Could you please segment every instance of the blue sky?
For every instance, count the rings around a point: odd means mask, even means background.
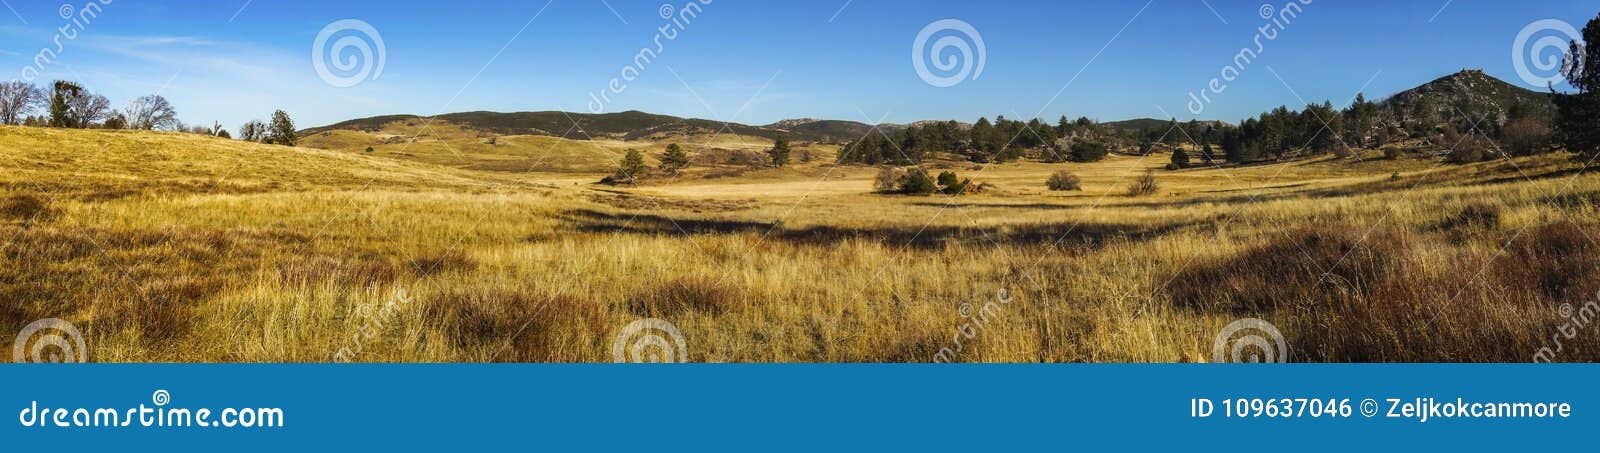
[[[1188,93],[1202,89],[1262,27],[1259,1],[1199,0],[1114,1],[921,1],[853,0],[778,1],[718,0],[708,5],[607,107],[758,124],[799,117],[891,122],[1003,115],[1016,118],[1084,115],[1103,120],[1171,116],[1190,118]],[[435,114],[462,111],[589,110],[590,94],[600,92],[659,32],[661,2],[622,0],[428,1],[116,0],[66,43],[59,59],[44,66],[39,79],[76,79],[120,105],[133,97],[158,92],[175,103],[184,122],[229,126],[285,108],[303,128],[383,113]],[[1302,99],[1346,103],[1359,88],[1375,99],[1470,66],[1522,85],[1511,54],[1518,32],[1537,19],[1559,19],[1580,28],[1600,10],[1600,1],[1425,0],[1394,2],[1316,0],[1303,10],[1199,117],[1234,121],[1280,104],[1299,105]],[[950,17],[971,24],[985,43],[983,73],[946,89],[925,83],[912,64],[912,45],[925,25]],[[385,44],[383,73],[346,89],[327,84],[312,64],[312,44],[324,27],[343,18],[371,23]],[[59,2],[6,0],[0,18],[0,56],[6,79],[16,78],[65,23]]]

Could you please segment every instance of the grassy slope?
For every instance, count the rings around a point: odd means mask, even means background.
[[[672,132],[648,134],[629,140],[599,136],[584,140],[571,140],[542,135],[499,135],[443,121],[419,119],[410,119],[370,127],[367,131],[333,130],[314,133],[303,138],[301,145],[316,148],[363,153],[370,146],[374,156],[473,170],[508,173],[602,174],[614,170],[628,149],[636,149],[646,154],[649,164],[671,143],[682,144],[692,158],[708,156],[699,160],[702,166],[732,151],[763,152],[774,143],[768,138],[727,133],[699,133],[688,135]],[[826,145],[805,145],[814,147],[831,159],[834,148]]]
[[[288,189],[328,189],[362,187],[387,188],[461,188],[489,183],[482,177],[435,167],[385,159],[376,159],[337,152],[256,144],[191,134],[118,131],[70,131],[40,128],[0,127],[0,167],[8,170],[0,178],[0,184],[16,189],[89,195],[105,192],[257,192]]]
[[[951,165],[963,176],[998,184],[998,191],[960,198],[883,196],[868,193],[873,169],[822,163],[708,179],[693,176],[620,191],[570,183],[599,177],[467,169],[499,157],[476,149],[454,158],[449,150],[328,151],[267,146],[176,134],[0,128],[0,168],[7,169],[0,284],[0,335],[10,335],[35,318],[63,317],[86,331],[93,361],[325,361],[352,340],[398,289],[410,294],[356,358],[363,361],[607,361],[614,331],[641,316],[665,317],[682,328],[695,361],[926,361],[951,342],[964,319],[957,308],[1005,288],[1015,297],[955,359],[965,361],[1209,361],[1214,332],[1235,319],[1252,315],[1271,320],[1288,336],[1294,360],[1527,360],[1561,322],[1554,305],[1579,302],[1600,288],[1600,249],[1591,241],[1600,181],[1555,155],[1470,166],[1436,166],[1433,160],[1311,160],[1264,166],[1158,172],[1164,190],[1154,197],[1129,197],[1121,193],[1131,179],[1165,158],[1116,157],[1094,164]],[[1041,188],[1045,175],[1062,168],[1084,177],[1085,193],[1050,193]],[[1595,360],[1600,340],[1588,338],[1560,360]],[[18,198],[51,198],[39,209],[18,208]],[[1552,226],[1570,218],[1586,223],[1570,232]],[[1325,269],[1336,280],[1300,281]],[[1484,204],[1496,214],[1463,216]]]
[[[650,134],[660,132],[692,130],[710,133],[726,128],[730,133],[771,140],[788,135],[794,140],[817,140],[824,137],[804,131],[789,134],[778,129],[692,118],[683,118],[632,111],[602,114],[568,113],[553,111],[508,113],[478,111],[447,114],[425,118],[412,115],[391,115],[351,120],[327,126],[305,129],[301,134],[310,135],[335,130],[378,131],[397,121],[441,121],[504,135],[538,135],[574,139],[605,136],[634,138],[637,134]]]

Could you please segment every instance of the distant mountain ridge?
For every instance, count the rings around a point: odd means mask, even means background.
[[[771,124],[765,127],[786,131],[801,140],[834,143],[843,143],[859,139],[872,131],[874,126],[859,122],[839,120],[821,120],[808,118],[784,120]],[[905,125],[881,124],[877,128],[886,134],[893,134],[905,129]]]
[[[1163,129],[1168,127],[1172,119],[1141,118],[1134,119],[1101,123],[1101,126],[1114,131],[1131,131]],[[1207,125],[1224,126],[1232,126],[1232,124],[1223,121],[1213,120],[1199,120],[1198,123]],[[1188,121],[1178,121],[1187,125]]]
[[[783,130],[691,118],[685,118],[634,111],[603,114],[576,113],[553,111],[503,113],[483,111],[474,111],[439,115],[428,117],[413,115],[390,115],[356,119],[305,130],[301,134],[314,134],[334,130],[378,131],[391,122],[424,119],[438,120],[504,135],[540,135],[582,140],[600,136],[613,136],[626,139],[634,139],[661,133],[702,131],[707,132],[721,131],[725,128],[735,134],[757,136],[771,139],[785,136]]]
[[[421,119],[441,120],[471,128],[507,135],[540,135],[582,140],[603,136],[632,140],[669,134],[712,133],[722,131],[770,139],[787,138],[793,141],[844,143],[859,139],[872,131],[875,126],[855,121],[805,118],[787,119],[761,126],[655,114],[638,111],[598,114],[551,111],[509,113],[474,111],[425,117],[416,115],[388,115],[357,119],[304,130],[303,135],[335,130],[377,131],[391,122]],[[1504,121],[1511,109],[1522,108],[1539,117],[1553,117],[1556,107],[1546,94],[1520,87],[1485,74],[1482,70],[1467,69],[1395,94],[1379,103],[1396,111],[1410,110],[1419,102],[1445,116],[1465,115],[1479,119],[1487,118]],[[1168,125],[1171,119],[1139,118],[1099,123],[1106,129],[1121,131],[1160,129]],[[941,120],[927,120],[904,124],[880,124],[876,128],[887,135]],[[1204,124],[1232,125],[1224,121],[1201,120]]]

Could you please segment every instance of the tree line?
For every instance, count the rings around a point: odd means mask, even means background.
[[[106,96],[92,92],[79,83],[70,81],[56,81],[43,88],[21,81],[0,82],[0,125],[84,129],[107,129],[186,132],[232,138],[231,134],[218,123],[209,126],[187,126],[178,119],[176,110],[167,99],[159,95],[147,95],[130,100],[120,109],[114,109]],[[279,110],[274,112],[269,123],[258,120],[249,121],[240,127],[237,138],[242,140],[289,146],[294,146],[298,140],[293,121],[286,112]]]
[[[1085,117],[1070,121],[1064,116],[1053,127],[1036,119],[1025,122],[998,117],[993,123],[984,117],[969,126],[953,121],[920,123],[892,133],[877,132],[842,146],[838,163],[876,165],[916,165],[930,159],[943,158],[983,163],[1008,162],[1026,158],[1049,162],[1094,162],[1112,152],[1139,155],[1170,149],[1174,167],[1188,167],[1198,161],[1210,166],[1219,161],[1241,164],[1332,153],[1343,155],[1357,149],[1380,149],[1403,140],[1416,139],[1451,152],[1450,159],[1465,162],[1481,160],[1498,148],[1514,155],[1526,155],[1555,150],[1558,144],[1575,151],[1584,149],[1581,143],[1556,141],[1566,136],[1559,131],[1589,132],[1597,129],[1582,120],[1558,128],[1528,105],[1509,105],[1502,120],[1475,121],[1470,113],[1444,117],[1427,97],[1406,104],[1370,102],[1360,93],[1350,105],[1340,110],[1328,101],[1311,104],[1297,110],[1283,105],[1235,124],[1170,119],[1164,126],[1135,129],[1107,127]],[[1594,96],[1552,94],[1557,97],[1573,99],[1563,118],[1596,118],[1577,99]]]
[[[1596,18],[1588,22],[1582,33],[1582,37],[1587,46],[1575,40],[1570,42],[1569,50],[1563,64],[1563,75],[1578,92],[1573,94],[1557,94],[1552,91],[1558,112],[1555,124],[1558,139],[1567,149],[1587,157],[1586,162],[1593,163],[1600,155],[1600,13]]]
[[[1063,161],[1071,159],[1098,160],[1104,153],[1095,154],[1093,149],[1083,149],[1083,156],[1072,151],[1070,138],[1092,135],[1099,130],[1095,122],[1085,117],[1072,121],[1063,115],[1055,125],[1048,125],[1037,119],[1025,122],[999,116],[992,122],[986,118],[980,118],[969,127],[955,121],[931,122],[914,125],[891,134],[876,132],[844,145],[839,153],[838,162],[877,165],[914,165],[944,152],[953,158],[962,158],[976,162],[1007,162],[1029,157],[1052,161]]]
[[[981,163],[1011,161],[1028,158],[1049,162],[1100,160],[1110,151],[1144,155],[1163,148],[1171,151],[1172,168],[1188,167],[1198,160],[1209,166],[1218,160],[1240,164],[1326,154],[1347,155],[1359,149],[1383,149],[1390,158],[1400,151],[1391,146],[1409,139],[1440,149],[1454,163],[1478,162],[1500,154],[1518,156],[1566,150],[1591,159],[1600,156],[1600,46],[1586,46],[1575,40],[1571,42],[1561,71],[1577,93],[1559,93],[1551,89],[1549,95],[1556,107],[1554,117],[1529,104],[1513,103],[1493,112],[1469,103],[1442,105],[1425,95],[1400,102],[1371,102],[1361,93],[1345,108],[1336,108],[1329,100],[1295,109],[1283,105],[1232,126],[1225,123],[1169,120],[1166,126],[1137,129],[1105,127],[1085,117],[1070,122],[1064,115],[1054,126],[1035,119],[1026,122],[998,117],[992,122],[984,117],[969,126],[953,121],[919,123],[893,133],[875,132],[843,146],[838,163],[895,166],[916,165],[933,158],[963,159]],[[1583,40],[1590,43],[1600,42],[1600,16],[1583,28]]]
[[[628,149],[617,169],[610,175],[602,179],[600,183],[609,185],[628,184],[635,184],[641,179],[649,176],[650,170],[645,161],[643,153],[636,149]],[[667,145],[662,154],[657,156],[658,163],[657,170],[658,175],[674,177],[679,175],[690,166],[691,162],[686,150],[679,144],[673,143]],[[779,137],[774,142],[773,146],[765,151],[757,166],[782,168],[790,165],[792,150],[788,138]],[[810,162],[812,158],[811,150],[805,149],[800,156],[801,162]]]

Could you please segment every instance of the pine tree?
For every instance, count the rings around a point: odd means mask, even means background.
[[[276,110],[272,116],[271,122],[267,132],[266,142],[270,144],[276,144],[286,146],[295,146],[298,140],[294,124],[286,112],[282,110]]]
[[[56,81],[53,85],[49,102],[49,126],[59,128],[71,128],[78,127],[79,120],[72,110],[70,100],[75,97],[82,95],[82,87],[72,82]]]
[[[1564,74],[1572,86],[1578,89],[1578,94],[1554,96],[1559,114],[1556,123],[1558,140],[1570,151],[1585,157],[1585,162],[1593,163],[1595,159],[1600,158],[1600,14],[1594,19],[1589,21],[1582,31],[1582,38],[1587,46],[1575,40],[1571,42],[1563,67]]]
[[[636,182],[636,178],[643,173],[646,168],[642,154],[637,150],[633,149],[629,149],[625,155],[618,169],[611,179],[619,183],[632,184]]]
[[[1175,118],[1171,118],[1167,129],[1163,136],[1160,137],[1162,143],[1170,147],[1176,147],[1182,143],[1186,134],[1182,124],[1177,122]]]
[[[998,150],[998,144],[994,142],[993,137],[998,135],[992,123],[986,118],[980,118],[974,125],[970,132],[970,138],[972,145],[972,149],[969,158],[974,161],[979,162],[988,162]]]
[[[678,175],[680,171],[688,166],[689,162],[688,156],[678,144],[669,144],[660,159],[660,169],[664,172],[670,175]]]
[[[772,165],[780,168],[786,166],[790,160],[790,148],[789,141],[785,138],[779,138],[768,152]]]

